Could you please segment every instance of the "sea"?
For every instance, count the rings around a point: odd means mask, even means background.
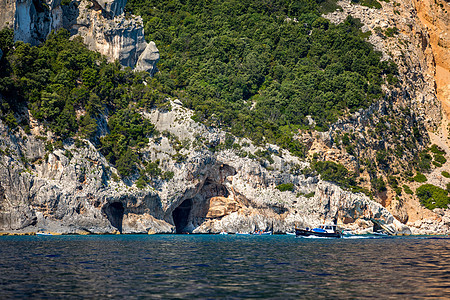
[[[339,239],[315,238],[299,238],[289,235],[132,235],[0,236],[0,299],[76,299],[80,298],[101,299],[340,299],[450,299],[450,239],[443,237],[427,237],[423,236],[384,238],[354,237]]]

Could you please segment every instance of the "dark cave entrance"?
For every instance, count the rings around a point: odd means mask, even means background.
[[[188,223],[188,220],[189,216],[192,206],[193,202],[192,199],[188,199],[184,201],[173,211],[172,215],[174,223],[176,227],[176,233],[181,233],[185,232],[184,230]]]
[[[113,227],[117,228],[120,233],[122,233],[122,224],[124,213],[124,207],[122,203],[118,202],[115,202],[108,205],[104,208],[104,211],[108,219]]]

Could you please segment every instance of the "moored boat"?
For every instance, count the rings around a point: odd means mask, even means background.
[[[36,232],[36,235],[49,236],[53,235],[53,234],[46,232]]]
[[[316,228],[311,229],[307,228],[305,229],[295,228],[296,236],[299,237],[324,237],[337,238],[341,238],[342,236],[341,232],[338,230],[336,225],[321,224],[323,225],[320,225]]]

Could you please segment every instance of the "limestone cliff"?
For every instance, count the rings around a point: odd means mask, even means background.
[[[41,1],[21,0],[14,1],[0,0],[0,29],[6,26],[14,29],[14,38],[35,45],[43,41],[52,30],[66,28],[73,35],[80,35],[91,50],[97,51],[106,56],[112,61],[117,59],[124,66],[128,66],[143,71],[147,71],[153,74],[156,70],[156,64],[159,59],[159,52],[153,42],[147,43],[144,38],[144,32],[141,18],[133,15],[125,15],[124,10],[126,1],[122,0],[112,1],[93,1],[81,0],[62,2],[58,0]]]
[[[308,175],[309,160],[302,161],[274,145],[256,146],[246,139],[235,139],[233,147],[225,147],[226,134],[220,130],[204,126],[193,121],[191,112],[176,100],[171,103],[171,110],[142,111],[161,134],[153,137],[140,154],[143,160],[154,163],[165,173],[173,176],[152,178],[151,184],[144,187],[136,185],[137,176],[118,181],[117,172],[88,140],[81,145],[68,141],[56,150],[46,150],[45,144],[52,140],[52,135],[36,122],[31,122],[31,133],[25,133],[22,129],[12,132],[1,122],[0,195],[0,231],[31,231],[44,230],[63,233],[112,233],[195,232],[199,233],[227,231],[231,232],[260,230],[289,231],[294,225],[313,226],[321,222],[337,221],[342,227],[361,232],[370,230],[372,217],[382,220],[401,233],[449,234],[450,230],[450,209],[428,210],[421,206],[414,195],[397,195],[391,187],[370,198],[361,193],[356,194],[324,181],[316,174]],[[446,116],[441,114],[441,104],[444,108],[447,100],[445,74],[448,53],[447,38],[448,14],[435,10],[449,7],[448,3],[405,0],[398,2],[382,2],[382,10],[352,4],[349,0],[338,2],[342,9],[324,16],[335,23],[342,22],[349,14],[361,20],[364,31],[371,33],[368,39],[383,56],[396,62],[399,69],[399,82],[393,90],[385,88],[386,98],[332,125],[328,132],[300,131],[297,137],[307,144],[310,156],[342,163],[351,170],[360,174],[360,186],[369,188],[374,179],[381,178],[387,181],[390,174],[383,170],[383,164],[388,164],[395,177],[405,170],[405,165],[433,142],[445,150],[448,161],[428,174],[429,181],[443,189],[450,180],[439,175],[450,168],[450,152],[447,139]],[[123,13],[124,1],[73,1],[65,5],[53,1],[39,8],[31,1],[4,1],[0,2],[0,24],[14,26],[16,38],[36,43],[44,39],[51,29],[65,27],[73,34],[81,35],[89,47],[138,70],[154,71],[159,55],[154,43],[145,44],[140,17],[125,17]],[[389,151],[399,153],[390,160],[379,159],[377,153]],[[283,192],[277,189],[282,184],[292,184],[292,189]],[[267,156],[257,156],[257,150],[265,151]],[[410,183],[413,190],[419,186],[415,183]],[[349,143],[342,138],[347,134]]]
[[[241,150],[224,149],[213,153],[208,147],[213,144],[219,145],[226,136],[223,132],[206,127],[191,120],[192,112],[174,103],[171,112],[160,112],[156,110],[146,115],[164,135],[152,139],[141,155],[150,161],[157,161],[163,171],[173,172],[174,176],[170,179],[155,179],[151,185],[140,189],[129,181],[113,181],[115,171],[87,140],[83,146],[70,143],[64,144],[63,148],[50,152],[44,150],[44,138],[39,135],[26,135],[23,131],[13,134],[1,124],[2,152],[0,174],[1,189],[0,228],[4,231],[32,231],[43,230],[65,233],[102,233],[120,231],[125,233],[142,232],[218,232],[222,230],[233,232],[272,229],[276,232],[290,231],[294,225],[314,226],[323,221],[338,221],[342,226],[357,230],[370,229],[371,223],[366,220],[373,217],[383,220],[401,232],[410,232],[409,228],[396,220],[385,208],[361,194],[354,194],[314,177],[299,176],[295,170],[308,165],[275,146],[270,146],[272,161],[239,157],[240,151],[255,152],[258,148],[245,140],[235,141],[241,145]],[[293,190],[281,192],[275,187],[283,183],[293,183]],[[182,140],[186,147],[181,150],[175,146],[177,138]],[[440,224],[439,230],[446,232],[448,226]],[[31,131],[37,134],[41,128],[36,127]]]
[[[431,144],[436,144],[449,155],[447,123],[446,116],[442,114],[446,99],[439,96],[438,71],[439,67],[438,60],[443,61],[442,57],[449,49],[442,46],[436,51],[433,33],[422,22],[421,6],[417,2],[405,0],[396,2],[380,2],[383,8],[377,9],[354,4],[349,1],[338,1],[341,9],[323,16],[335,23],[340,23],[349,15],[361,20],[363,25],[362,30],[368,34],[368,41],[383,54],[383,59],[391,59],[397,64],[399,71],[399,83],[395,89],[385,90],[387,97],[367,110],[359,112],[333,125],[327,134],[314,138],[314,134],[303,133],[302,137],[310,140],[310,153],[319,153],[324,159],[341,162],[357,172],[361,172],[361,185],[371,188],[369,182],[381,177],[386,181],[405,171],[405,166],[424,149]],[[383,205],[400,220],[414,227],[424,227],[441,219],[440,211],[432,212],[422,207],[416,198],[404,193],[400,195],[388,186],[387,192],[378,193],[375,200]],[[442,13],[445,3],[440,6],[436,3],[425,5],[440,29],[440,36],[444,37],[448,27],[448,21]],[[448,162],[434,169],[427,175],[429,182],[444,189],[450,181],[441,175],[442,171],[448,170],[450,166]],[[389,172],[384,172],[380,153],[389,152],[393,153],[397,149],[402,150],[383,163],[388,165]],[[342,144],[343,135],[349,135],[354,147],[350,148]],[[415,189],[420,184],[404,181]],[[370,170],[376,164],[377,171]],[[440,10],[436,14],[429,11]],[[364,165],[363,161],[370,161]],[[440,45],[446,44],[441,41]]]

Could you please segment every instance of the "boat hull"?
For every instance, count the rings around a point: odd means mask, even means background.
[[[322,232],[315,232],[310,230],[302,229],[297,229],[296,227],[295,232],[296,230],[296,236],[299,237],[310,237],[308,236],[315,237],[322,237],[337,238],[341,238],[341,234],[337,232],[336,233]]]

